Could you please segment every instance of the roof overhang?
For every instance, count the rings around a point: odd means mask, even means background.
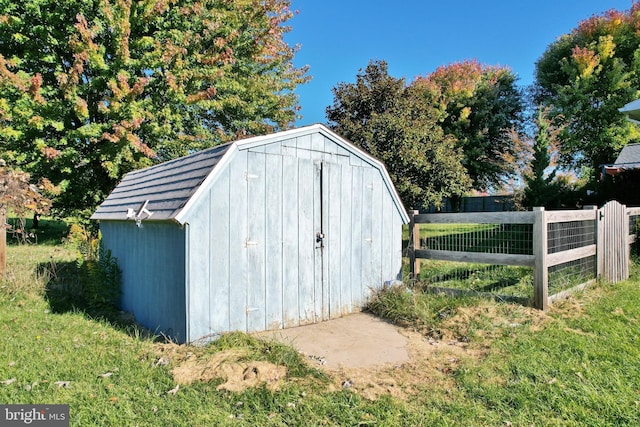
[[[616,164],[602,165],[603,170],[606,175],[615,176],[625,172],[636,170],[640,170],[640,163],[620,163]]]
[[[628,120],[636,124],[640,124],[640,99],[633,101],[628,103],[624,106],[618,110],[626,115]]]

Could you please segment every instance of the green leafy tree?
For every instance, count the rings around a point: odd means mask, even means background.
[[[0,0],[0,155],[37,179],[47,177],[63,191],[56,201],[59,209],[91,209],[100,202],[126,172],[249,134],[258,134],[291,126],[299,109],[293,89],[307,80],[306,69],[295,68],[291,63],[296,49],[284,43],[283,36],[289,29],[284,23],[291,17],[288,0],[198,0],[21,0]]]
[[[592,186],[598,181],[600,165],[613,162],[625,143],[640,138],[638,128],[627,121],[617,109],[640,96],[640,34],[637,30],[640,26],[640,3],[634,3],[629,11],[623,12],[612,10],[583,21],[573,30],[550,44],[536,64],[536,99],[538,103],[550,107],[550,118],[564,129],[559,135],[560,165],[586,173]]]
[[[549,172],[551,165],[551,153],[550,155],[552,133],[549,126],[549,122],[543,110],[539,109],[536,121],[537,129],[533,146],[533,156],[531,162],[529,173],[524,176],[525,183],[524,196],[524,205],[528,207],[544,207],[549,208],[558,206],[559,187],[555,181],[556,173],[555,169]]]
[[[333,129],[383,162],[386,166],[406,206],[417,208],[432,204],[439,206],[445,197],[462,194],[470,188],[470,182],[461,163],[462,157],[452,137],[444,135],[438,123],[441,112],[435,108],[427,97],[434,96],[427,88],[418,85],[406,87],[404,79],[396,79],[388,74],[388,67],[386,61],[373,61],[356,76],[356,83],[340,83],[333,90],[335,103],[327,109],[327,116]]]
[[[523,95],[516,85],[516,77],[508,68],[495,66],[486,66],[474,61],[464,61],[437,68],[434,72],[416,80],[414,86],[427,82],[423,87],[437,88],[438,97],[433,99],[445,113],[441,125],[444,132],[456,137],[458,147],[462,150],[464,157],[463,163],[473,183],[473,187],[478,190],[484,190],[501,187],[516,171],[515,159],[517,155],[514,137],[518,135],[522,125]]]

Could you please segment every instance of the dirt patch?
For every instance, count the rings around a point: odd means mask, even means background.
[[[427,337],[417,331],[400,330],[407,339],[406,348],[409,355],[408,360],[399,365],[387,364],[364,368],[347,368],[343,367],[329,372],[334,379],[332,386],[334,390],[342,388],[349,388],[366,398],[374,400],[383,395],[390,395],[402,399],[424,390],[440,390],[446,392],[454,387],[454,383],[452,375],[458,367],[461,361],[473,355],[467,344],[456,340],[438,340]]]
[[[177,384],[184,385],[199,381],[205,382],[222,378],[225,382],[217,386],[216,390],[223,390],[239,392],[249,387],[256,387],[265,384],[270,390],[278,390],[282,379],[286,378],[287,368],[263,361],[243,361],[246,357],[247,353],[236,350],[225,350],[217,353],[199,357],[193,355],[182,361],[172,369],[173,378]]]
[[[258,387],[264,384],[271,390],[277,390],[287,375],[287,368],[264,361],[257,361],[247,360],[249,355],[247,351],[233,349],[221,351],[212,354],[202,351],[202,348],[173,344],[159,344],[156,348],[154,366],[172,366],[171,372],[177,385],[185,385],[197,382],[207,382],[217,380],[224,380],[222,384],[218,385],[216,389],[238,392],[250,387]]]

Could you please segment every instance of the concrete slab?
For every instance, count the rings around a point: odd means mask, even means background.
[[[274,331],[261,332],[256,335],[291,345],[299,351],[316,360],[328,368],[332,369],[347,368],[362,368],[388,364],[401,364],[409,360],[409,354],[407,348],[408,339],[399,333],[397,327],[369,313],[355,313],[340,318],[309,325]]]

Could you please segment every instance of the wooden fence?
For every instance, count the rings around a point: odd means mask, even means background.
[[[595,277],[554,295],[549,295],[549,271],[587,259],[596,259],[596,276],[614,282],[628,278],[629,272],[630,245],[635,239],[635,223],[640,217],[640,208],[627,208],[615,201],[608,203],[600,209],[590,207],[583,210],[549,211],[535,207],[533,211],[519,212],[421,214],[414,210],[409,225],[409,251],[411,278],[419,277],[421,259],[533,267],[533,306],[544,310],[556,299],[564,297],[568,293],[587,286],[594,281]],[[494,247],[482,252],[456,249],[456,250],[420,247],[420,224],[485,224],[506,225],[529,224],[532,229],[528,248],[514,253]]]

